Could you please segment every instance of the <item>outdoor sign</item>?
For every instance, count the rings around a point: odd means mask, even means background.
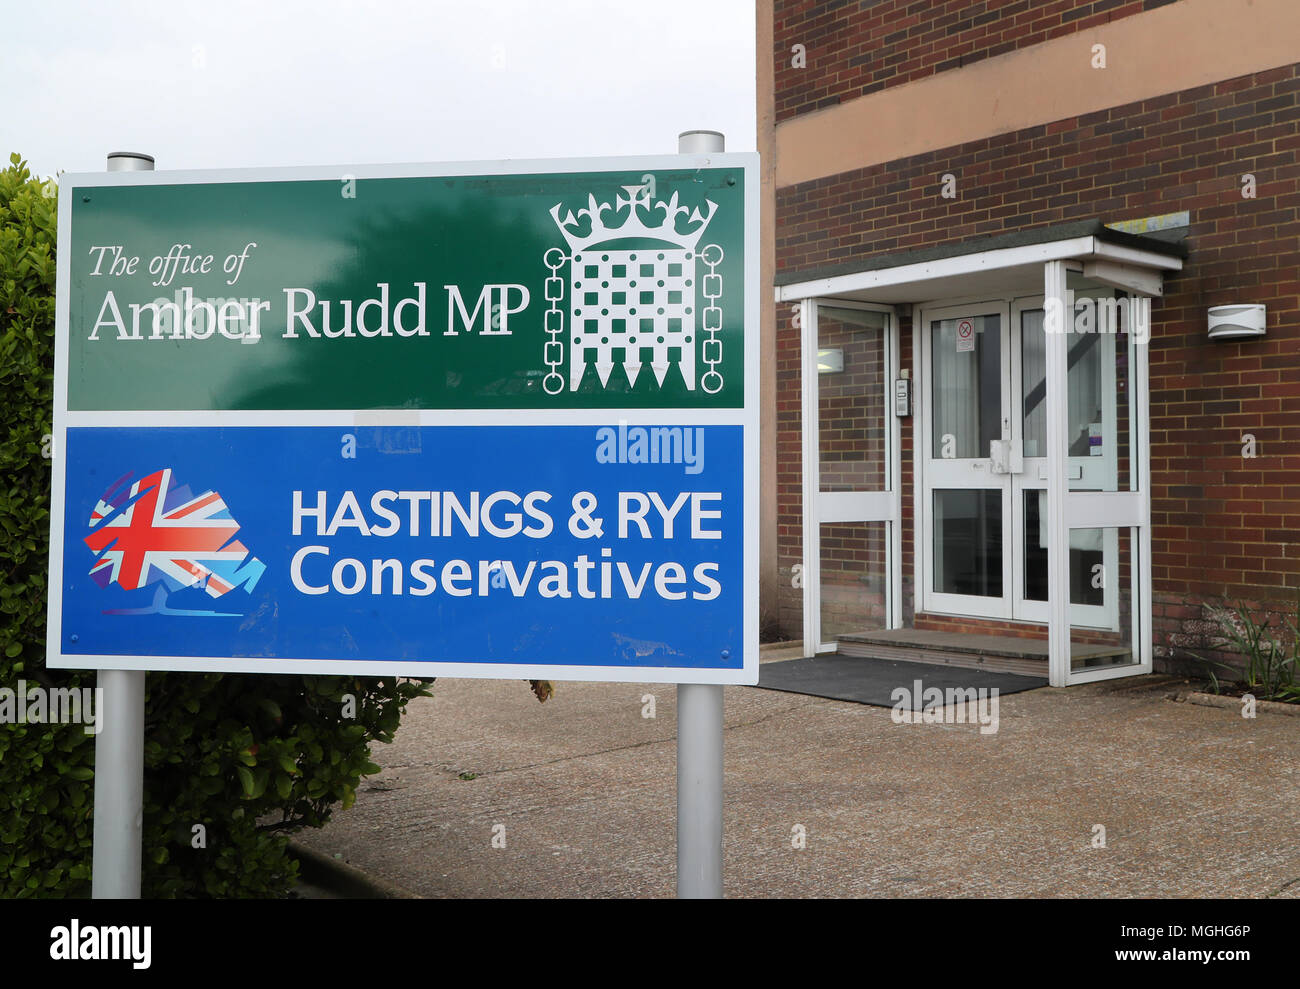
[[[188,172],[122,172],[62,176],[60,203],[49,650],[50,667],[750,683],[757,681],[757,351],[758,287],[756,155],[716,154],[578,161]]]

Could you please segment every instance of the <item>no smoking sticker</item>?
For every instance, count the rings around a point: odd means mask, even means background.
[[[963,319],[958,322],[956,342],[956,351],[960,352],[974,351],[974,328],[972,319]]]

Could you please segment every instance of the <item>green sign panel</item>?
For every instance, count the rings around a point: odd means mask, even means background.
[[[67,279],[68,320],[67,407],[70,411],[171,410],[537,409],[744,408],[745,339],[747,284],[757,257],[744,248],[756,227],[756,155],[715,155],[704,168],[675,158],[613,160],[608,171],[513,171],[423,175],[419,169],[358,169],[354,175],[302,170],[64,176],[65,193],[72,196]]]

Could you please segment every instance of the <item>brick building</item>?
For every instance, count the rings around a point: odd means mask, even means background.
[[[1188,649],[1204,645],[1205,601],[1240,597],[1267,611],[1294,600],[1300,580],[1300,4],[1294,0],[759,0],[758,144],[764,167],[764,360],[763,608],[769,636],[803,640],[806,650],[935,659],[1048,672],[1059,685],[1186,665]]]

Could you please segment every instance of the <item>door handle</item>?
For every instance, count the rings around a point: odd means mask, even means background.
[[[990,461],[992,473],[999,474],[1021,474],[1024,469],[1023,458],[1019,441],[1003,439],[990,441]]]
[[[1069,464],[1067,467],[1067,478],[1070,480],[1077,480],[1082,479],[1082,465],[1074,464]],[[1039,467],[1039,480],[1046,480],[1048,476],[1048,471],[1045,464]]]

